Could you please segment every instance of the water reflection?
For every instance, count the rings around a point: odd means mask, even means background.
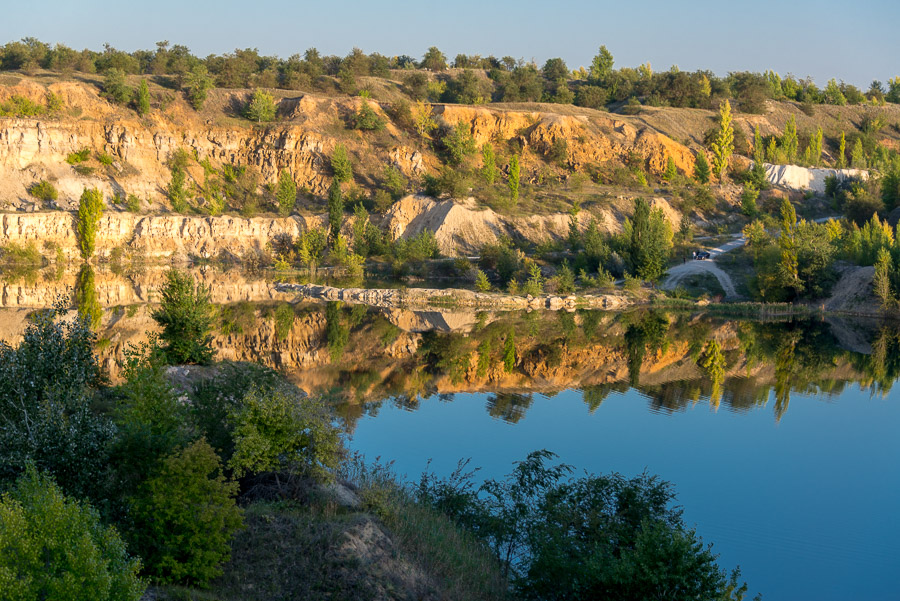
[[[509,423],[519,422],[533,406],[534,394],[551,395],[566,389],[581,389],[587,414],[596,411],[612,393],[636,388],[654,412],[677,412],[704,401],[714,409],[738,412],[766,409],[779,421],[789,412],[792,393],[814,393],[824,400],[839,394],[854,381],[874,395],[886,395],[900,373],[900,328],[891,324],[841,319],[730,320],[700,313],[668,313],[660,310],[498,313],[456,310],[413,311],[331,303],[309,303],[277,290],[264,276],[202,268],[194,275],[210,286],[218,309],[214,344],[220,359],[259,362],[284,371],[308,392],[332,398],[350,431],[362,414],[375,412],[384,401],[414,411],[426,398],[463,392],[488,392],[486,412]],[[77,274],[36,282],[1,282],[0,339],[13,341],[21,332],[29,311],[49,306],[62,293],[72,299],[73,307],[90,316],[99,334],[101,360],[114,380],[126,344],[141,342],[155,326],[150,316],[156,287],[162,282],[162,271],[122,275],[84,265]]]

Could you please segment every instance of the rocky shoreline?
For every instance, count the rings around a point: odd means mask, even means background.
[[[280,292],[293,292],[304,299],[328,301],[339,301],[388,308],[430,308],[447,306],[499,310],[519,310],[538,309],[571,311],[577,308],[588,308],[616,310],[635,305],[635,299],[620,294],[598,295],[558,295],[522,296],[494,293],[483,293],[460,289],[429,289],[421,288],[399,289],[338,288],[324,285],[278,283],[275,288]]]

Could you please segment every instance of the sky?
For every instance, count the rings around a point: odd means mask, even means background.
[[[420,58],[428,47],[437,46],[451,59],[458,53],[517,57],[542,63],[550,57],[562,57],[571,68],[588,67],[600,44],[608,46],[620,68],[650,62],[656,72],[676,65],[682,70],[710,69],[720,76],[732,71],[773,69],[782,75],[811,76],[822,86],[831,77],[865,88],[875,79],[883,81],[900,74],[900,3],[896,0],[819,1],[805,0],[759,0],[747,2],[649,0],[617,2],[506,0],[458,0],[454,2],[345,0],[279,2],[271,0],[157,0],[142,3],[87,0],[44,0],[39,3],[8,3],[0,17],[0,44],[28,36],[77,48],[101,49],[105,42],[123,50],[152,49],[159,40],[186,45],[197,55],[220,54],[239,48],[256,48],[262,53],[286,57],[314,46],[324,54],[346,55],[353,47],[390,56],[405,54]]]

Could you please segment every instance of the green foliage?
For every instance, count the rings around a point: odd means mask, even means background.
[[[572,294],[575,290],[575,276],[567,261],[564,261],[558,271],[556,276],[557,292],[560,294]]]
[[[228,464],[237,478],[250,474],[271,472],[311,476],[320,480],[328,479],[340,460],[342,445],[338,429],[333,424],[329,409],[323,402],[281,388],[269,391],[251,390],[245,395],[240,405],[228,416],[233,428],[234,453]]]
[[[446,56],[436,47],[433,46],[428,48],[420,64],[421,67],[429,70],[438,72],[446,69],[447,67]]]
[[[781,252],[781,260],[779,264],[778,277],[781,285],[786,288],[792,288],[797,296],[802,290],[802,285],[799,280],[798,267],[798,256],[796,235],[797,223],[796,212],[788,199],[783,199],[781,207],[781,229],[778,241]]]
[[[408,185],[408,181],[403,175],[398,168],[391,165],[385,165],[383,173],[383,183],[384,187],[391,195],[392,199],[399,199],[405,191]]]
[[[741,210],[743,214],[751,218],[755,217],[758,213],[757,202],[759,192],[752,182],[747,182],[744,187],[741,197]]]
[[[851,167],[855,169],[866,169],[868,165],[865,151],[864,151],[861,138],[857,138],[851,152]]]
[[[137,91],[135,102],[136,109],[139,115],[143,116],[150,112],[150,94],[148,85],[146,79],[141,79]]]
[[[708,343],[704,352],[698,361],[698,365],[713,384],[713,392],[711,395],[711,399],[714,403],[718,403],[719,392],[721,384],[724,380],[727,365],[720,346],[717,340],[713,339]]]
[[[76,229],[80,253],[83,259],[88,260],[94,253],[99,225],[103,212],[103,195],[97,188],[85,188],[80,198],[78,211],[76,219]]]
[[[480,170],[481,175],[487,185],[493,185],[499,173],[499,170],[496,164],[496,156],[492,145],[488,141],[482,145],[482,166]]]
[[[791,115],[785,126],[781,141],[780,146],[784,153],[785,159],[787,163],[792,164],[796,161],[799,145],[795,116]]]
[[[173,164],[171,171],[171,179],[166,191],[173,209],[177,213],[186,213],[188,209],[188,192],[186,188],[186,172],[183,167],[177,164]]]
[[[543,294],[543,280],[540,268],[537,264],[532,262],[529,271],[529,277],[522,289],[522,292],[527,295],[536,296]]]
[[[515,336],[514,332],[511,328],[504,341],[503,358],[504,369],[507,373],[511,373],[514,371],[517,357],[515,347]]]
[[[276,114],[276,107],[274,97],[269,93],[256,87],[247,103],[245,110],[245,117],[250,120],[260,123],[274,121]]]
[[[280,341],[286,340],[291,331],[295,317],[293,306],[288,303],[281,303],[275,310],[274,317],[276,337]]]
[[[352,169],[352,165],[346,147],[342,144],[337,144],[333,152],[331,159],[331,165],[335,180],[339,183],[351,182],[353,176]]]
[[[297,187],[290,173],[284,170],[280,172],[275,194],[279,213],[282,217],[288,216],[295,206],[297,195]]]
[[[0,498],[0,599],[14,601],[138,601],[143,595],[145,586],[138,577],[140,562],[129,555],[123,542],[113,527],[103,525],[95,511],[88,505],[66,496],[49,475],[40,472],[31,464],[11,490]]]
[[[101,322],[102,314],[102,308],[100,304],[98,291],[95,281],[95,274],[93,269],[89,263],[84,263],[79,271],[76,281],[74,292],[76,307],[80,316],[88,322],[94,331],[98,329]]]
[[[590,79],[595,82],[604,83],[609,79],[613,71],[614,60],[613,56],[607,49],[605,45],[601,45],[597,54],[593,59],[590,68]]]
[[[23,96],[14,94],[6,101],[0,103],[0,117],[18,117],[22,118],[35,117],[44,113],[44,107]]]
[[[327,247],[327,236],[325,232],[319,228],[312,228],[304,230],[298,243],[298,255],[302,263],[310,269],[314,271],[321,262]]]
[[[491,285],[488,279],[486,274],[481,270],[477,268],[475,282],[476,290],[483,293],[491,291]]]
[[[113,157],[107,153],[103,152],[98,152],[96,156],[98,162],[105,166],[111,166],[113,163]]]
[[[353,125],[354,129],[366,131],[379,131],[385,129],[385,122],[374,110],[367,101],[363,100],[358,111],[353,115]]]
[[[667,160],[667,166],[662,176],[665,181],[670,182],[674,181],[677,175],[677,170],[674,158],[670,155]]]
[[[470,156],[476,152],[476,145],[468,124],[461,120],[442,138],[442,142],[448,153],[448,158],[451,164],[456,166],[460,165]]]
[[[66,158],[66,162],[71,165],[77,165],[88,160],[89,160],[91,152],[90,148],[84,148],[76,152],[69,153]]]
[[[838,153],[836,161],[836,165],[838,169],[842,169],[846,167],[846,137],[845,132],[842,131],[840,136]]]
[[[734,152],[734,130],[732,124],[731,107],[728,100],[724,100],[720,105],[719,116],[719,129],[715,139],[711,144],[710,148],[713,153],[713,159],[712,168],[717,178],[721,179],[725,173],[732,153]]]
[[[29,187],[28,191],[33,197],[46,202],[56,201],[58,198],[58,192],[51,182],[45,180],[41,180]]]
[[[230,558],[230,542],[235,532],[242,527],[242,513],[233,500],[239,487],[222,476],[220,460],[207,442],[202,438],[183,449],[164,458],[155,473],[144,482],[131,504],[131,513],[134,525],[132,538],[146,563],[146,572],[162,582],[205,584],[222,573],[221,565]]]
[[[705,151],[699,151],[696,157],[694,169],[694,179],[701,184],[708,184],[709,182],[711,171],[709,163],[707,159]]]
[[[343,219],[344,207],[342,194],[340,185],[336,179],[330,186],[328,200],[328,219],[330,234],[330,238],[333,240],[339,235]]]
[[[510,158],[509,168],[508,187],[511,201],[514,203],[518,202],[519,195],[520,173],[520,168],[519,155],[515,154]]]
[[[124,105],[130,101],[134,91],[127,85],[125,72],[121,69],[115,68],[111,68],[106,72],[103,85],[103,95],[108,99],[113,102]]]
[[[207,98],[208,92],[214,85],[213,79],[210,77],[206,65],[199,64],[195,66],[185,75],[182,89],[192,107],[197,111],[201,110]]]
[[[672,248],[673,232],[661,209],[651,210],[649,205],[645,199],[636,199],[633,219],[625,222],[624,237],[628,245],[628,262],[632,273],[643,280],[655,281],[661,277],[666,271],[668,259]]]
[[[28,323],[17,348],[0,341],[0,439],[0,481],[11,479],[21,473],[29,463],[50,472],[68,493],[83,497],[96,490],[96,483],[105,469],[106,450],[113,433],[110,422],[95,416],[91,409],[91,394],[102,382],[101,370],[93,351],[95,336],[85,319],[62,319],[68,311],[68,302],[59,301],[53,309],[37,313]]]
[[[163,349],[168,362],[172,364],[205,364],[211,361],[215,352],[211,345],[212,341],[212,311],[209,288],[201,283],[196,283],[189,274],[173,269],[166,273],[166,282],[161,291],[161,306],[152,312],[152,317],[162,328],[161,339],[165,344]]]

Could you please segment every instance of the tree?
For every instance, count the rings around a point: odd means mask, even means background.
[[[96,188],[85,188],[80,198],[77,219],[76,229],[81,257],[87,261],[94,253],[96,246],[96,241],[100,220],[104,210],[102,193]]]
[[[196,283],[189,274],[173,269],[166,272],[166,282],[161,291],[161,306],[150,315],[163,329],[160,338],[165,344],[163,348],[167,362],[171,364],[208,364],[216,353],[212,347],[212,308],[209,288],[201,283]]]
[[[799,278],[798,269],[798,257],[797,222],[796,213],[793,206],[787,198],[782,200],[781,211],[781,228],[778,242],[781,250],[781,257],[778,269],[778,279],[781,286],[792,290],[794,296],[798,296],[804,290]]]
[[[259,122],[270,122],[275,119],[276,109],[274,98],[271,94],[257,87],[252,94],[247,104],[245,111],[245,115],[248,119]]]
[[[481,269],[477,269],[475,282],[476,290],[483,293],[491,291],[491,285],[485,273]]]
[[[419,136],[424,139],[428,139],[431,133],[437,126],[434,118],[432,105],[427,103],[420,99],[416,101],[415,105],[411,109],[414,129]]]
[[[519,196],[520,168],[519,155],[515,153],[510,159],[509,167],[508,186],[510,197],[513,203],[517,203]]]
[[[110,68],[105,74],[103,86],[103,95],[108,99],[119,104],[127,104],[132,97],[133,91],[126,83],[126,74],[122,69],[116,68]]]
[[[836,161],[836,165],[838,169],[843,169],[846,165],[846,139],[845,132],[842,131],[840,136],[838,154]]]
[[[222,573],[221,565],[231,557],[230,542],[234,534],[243,525],[242,513],[235,503],[238,485],[222,476],[220,459],[204,438],[162,459],[161,467],[141,487],[131,503],[131,513],[134,524],[132,536],[141,555],[146,562],[146,571],[162,582],[205,584]]]
[[[828,82],[824,90],[825,103],[834,105],[843,106],[847,104],[847,100],[836,80],[832,78]]]
[[[715,139],[710,146],[713,153],[713,171],[720,180],[725,173],[731,156],[734,150],[734,131],[732,125],[731,107],[728,100],[724,100],[720,105],[719,118],[720,116],[720,124],[719,131]]]
[[[785,126],[780,145],[784,153],[786,160],[789,164],[793,164],[797,156],[799,144],[795,116],[791,115]]]
[[[707,159],[705,151],[700,150],[696,157],[694,168],[694,179],[701,184],[706,184],[709,182],[710,174],[710,166]]]
[[[807,160],[811,165],[815,166],[820,164],[823,150],[823,131],[821,127],[817,127],[817,129],[810,141],[806,151],[806,156]]]
[[[89,263],[85,262],[79,271],[75,287],[74,294],[76,306],[79,314],[82,318],[87,320],[93,330],[97,330],[101,322],[102,316],[102,308],[100,304],[98,292],[95,281],[95,274],[93,269]]]
[[[458,166],[462,164],[468,157],[476,152],[476,147],[474,139],[467,123],[460,119],[454,126],[447,135],[445,135],[442,141],[448,152],[451,164]]]
[[[323,230],[319,228],[311,228],[306,230],[301,234],[298,246],[298,254],[300,261],[308,267],[311,271],[315,271],[322,259],[327,246],[327,236]]]
[[[674,158],[670,155],[667,160],[667,165],[662,177],[665,181],[670,182],[674,181],[677,175],[677,169],[675,163]]]
[[[337,144],[333,152],[331,159],[331,165],[335,180],[339,183],[343,183],[351,181],[353,176],[352,169],[352,165],[346,147],[342,144]]]
[[[529,269],[529,277],[523,288],[523,293],[536,297],[543,293],[543,280],[540,268],[537,264],[532,262]]]
[[[233,428],[234,452],[228,464],[237,479],[248,474],[269,472],[282,473],[311,476],[321,480],[327,479],[340,460],[342,446],[339,431],[333,424],[327,407],[322,401],[302,397],[283,388],[270,391],[251,390],[244,397],[239,407],[230,414],[228,419]]]
[[[446,70],[447,66],[446,57],[437,47],[431,46],[426,52],[421,63],[421,67],[429,70],[438,72]]]
[[[504,342],[504,350],[503,354],[504,368],[507,373],[511,373],[515,370],[516,357],[514,332],[511,328]]]
[[[632,221],[626,221],[625,230],[625,236],[628,241],[629,264],[633,274],[642,279],[652,281],[659,279],[665,272],[672,245],[673,233],[661,209],[651,210],[649,205],[645,199],[640,198],[635,200],[634,214]]]
[[[865,152],[862,145],[862,140],[858,137],[855,142],[851,154],[851,167],[855,169],[866,169],[867,165],[867,160]]]
[[[753,158],[755,163],[760,165],[765,162],[765,146],[758,124],[754,130]]]
[[[712,382],[713,388],[710,397],[711,402],[718,407],[720,392],[720,388],[725,376],[726,368],[726,362],[720,346],[717,340],[713,339],[708,343],[704,352],[698,361],[698,365]]]
[[[757,203],[757,199],[759,195],[759,191],[752,182],[747,182],[744,187],[741,197],[741,209],[743,214],[752,218],[758,214]]]
[[[213,79],[209,76],[206,65],[200,64],[196,64],[185,76],[182,85],[182,89],[192,107],[197,111],[201,110],[206,99],[208,92],[213,86]]]
[[[496,159],[493,147],[488,141],[482,145],[482,166],[480,172],[485,181],[489,185],[493,185],[499,171],[496,165]]]
[[[897,300],[893,292],[891,284],[891,273],[893,269],[893,263],[891,255],[887,248],[882,247],[879,251],[877,260],[875,264],[875,271],[873,281],[873,288],[876,295],[879,299],[881,305],[884,310],[888,310],[892,308],[897,304]]]
[[[276,199],[280,216],[288,216],[295,206],[297,194],[297,187],[290,173],[283,169],[280,174],[276,188]]]
[[[146,80],[142,78],[137,90],[136,107],[138,114],[142,116],[146,115],[150,109],[150,97],[149,88]]]
[[[138,601],[143,595],[145,586],[138,576],[141,562],[128,554],[124,543],[113,526],[103,526],[97,513],[88,505],[66,495],[48,474],[40,472],[31,464],[8,493],[0,496],[0,577],[0,598],[12,601]]]
[[[609,52],[605,45],[601,45],[597,55],[593,58],[590,70],[590,79],[595,82],[604,83],[611,76],[614,63],[613,55]]]
[[[339,235],[342,223],[344,208],[341,190],[338,182],[335,178],[329,190],[328,203],[328,216],[331,240],[334,240]]]
[[[385,128],[385,123],[366,100],[363,100],[358,110],[353,117],[353,128],[366,131],[379,131]]]
[[[188,194],[185,188],[186,178],[186,172],[178,163],[172,164],[170,182],[167,188],[167,196],[171,202],[173,211],[177,213],[183,213],[187,212],[188,206]]]

